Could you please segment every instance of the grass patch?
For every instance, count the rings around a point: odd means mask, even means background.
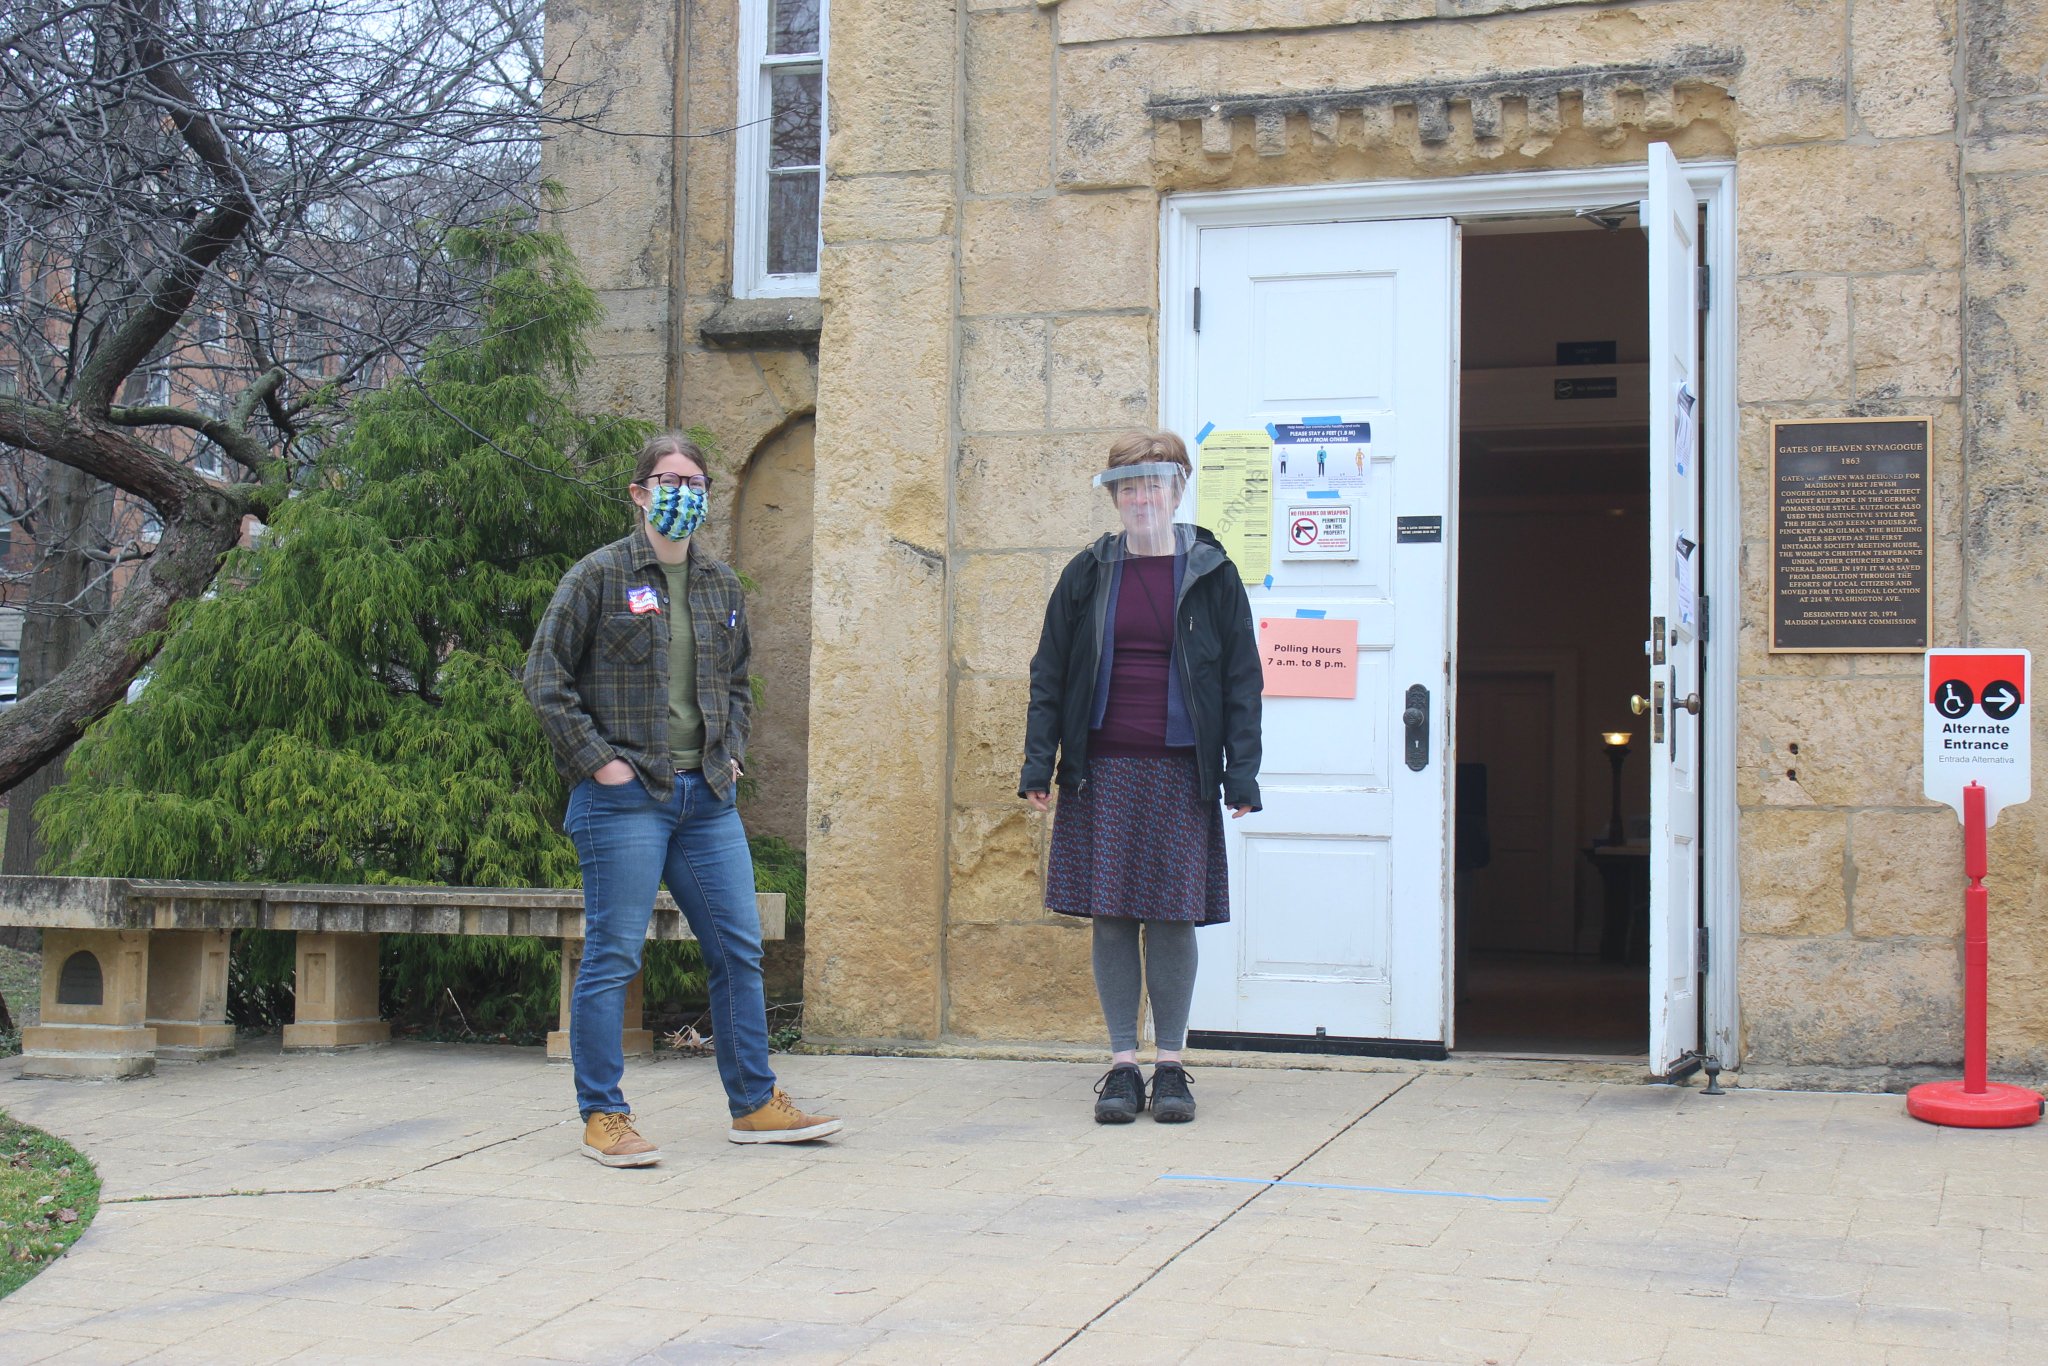
[[[90,1224],[97,1211],[101,1182],[91,1164],[66,1142],[0,1113],[0,1188],[0,1297],[7,1296],[37,1274],[49,1263],[65,1253]]]

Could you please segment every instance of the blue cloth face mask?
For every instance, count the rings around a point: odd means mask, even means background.
[[[660,486],[651,489],[652,501],[647,516],[648,523],[654,531],[671,540],[685,541],[703,522],[707,509],[706,491],[686,486]]]

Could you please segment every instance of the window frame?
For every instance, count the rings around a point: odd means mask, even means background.
[[[814,297],[819,293],[818,273],[770,274],[767,269],[767,237],[770,130],[766,121],[771,112],[770,76],[777,71],[800,73],[815,70],[820,76],[819,131],[821,228],[824,179],[822,162],[829,112],[829,0],[819,0],[819,36],[816,54],[772,55],[768,53],[768,9],[773,0],[742,0],[739,29],[737,129],[734,141],[734,224],[732,297],[738,298]]]

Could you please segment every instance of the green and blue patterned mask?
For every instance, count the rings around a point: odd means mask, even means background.
[[[671,540],[680,541],[688,539],[703,522],[707,509],[706,491],[686,486],[660,486],[651,489],[652,501],[647,516],[648,524],[654,531]]]

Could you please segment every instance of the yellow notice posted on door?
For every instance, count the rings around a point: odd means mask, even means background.
[[[1197,501],[1197,522],[1213,531],[1247,586],[1270,586],[1272,517],[1272,439],[1265,429],[1217,430],[1207,427],[1197,441],[1200,449]]]

